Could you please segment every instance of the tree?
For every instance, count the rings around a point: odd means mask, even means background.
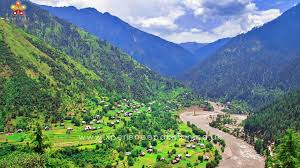
[[[128,157],[128,164],[129,166],[133,166],[134,165],[134,161],[132,157]]]
[[[261,139],[257,139],[259,140],[256,140],[255,145],[255,150],[258,152],[256,153],[262,154],[264,149],[263,142]]]
[[[38,153],[43,154],[46,148],[50,147],[50,146],[47,142],[46,144],[47,137],[43,135],[42,128],[39,122],[36,122],[36,127],[34,132],[33,133],[33,139],[32,143],[34,151]]]
[[[205,160],[204,159],[203,155],[199,155],[198,158],[198,159],[201,163]]]
[[[157,161],[161,161],[159,160],[163,157],[161,155],[157,155],[157,159],[156,157]]]
[[[286,134],[280,141],[281,142],[277,148],[276,150],[275,157],[275,167],[286,168],[299,168],[300,166],[300,137],[297,133],[290,129],[289,129]]]

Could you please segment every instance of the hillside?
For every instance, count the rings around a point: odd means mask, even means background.
[[[207,46],[205,45],[209,45],[207,43],[203,43],[191,42],[188,42],[184,43],[180,43],[179,45],[193,54],[195,54],[197,50],[202,49],[200,48]]]
[[[36,37],[28,34],[16,26],[1,19],[0,24],[0,141],[0,167],[83,167],[87,166],[96,167],[141,167],[147,165],[160,165],[171,166],[173,158],[178,157],[176,150],[189,153],[188,157],[181,157],[176,163],[178,167],[183,167],[188,164],[195,163],[203,168],[208,164],[217,165],[222,156],[213,144],[200,136],[204,136],[205,132],[193,126],[189,127],[185,124],[178,121],[176,115],[177,111],[187,102],[192,101],[185,95],[181,96],[182,89],[178,90],[174,89],[170,92],[160,92],[156,100],[145,104],[132,99],[125,98],[115,93],[108,92],[101,87],[102,79],[97,74],[78,63],[69,56],[59,50],[55,49]],[[195,137],[203,143],[202,147],[198,146],[188,150],[183,144],[190,139],[184,137],[176,138],[164,138],[173,136],[180,132]],[[206,155],[209,159],[198,161],[198,154]],[[214,142],[224,142],[215,135]],[[149,135],[158,137],[149,139]],[[164,157],[163,161],[158,159]],[[173,145],[178,143],[182,145]]]
[[[267,142],[274,142],[284,134],[286,130],[290,128],[300,132],[300,91],[296,91],[298,92],[293,92],[288,94],[273,102],[259,110],[252,116],[247,119],[244,127],[246,132],[250,135],[254,135],[263,139]]]
[[[187,51],[177,44],[169,42],[156,36],[146,33],[135,28],[118,18],[107,13],[101,13],[94,9],[90,8],[78,10],[73,7],[63,7],[59,8],[44,6],[40,6],[44,9],[47,10],[53,15],[66,20],[80,27],[94,35],[103,39],[120,48],[128,54],[133,56],[137,61],[147,66],[153,70],[163,75],[174,76],[181,72],[195,62],[193,54]]]
[[[204,60],[209,57],[215,54],[216,52],[230,41],[230,38],[224,38],[208,44],[194,51],[194,55],[197,57],[198,63],[198,64]],[[193,66],[197,66],[197,64],[195,65]]]
[[[101,96],[105,92],[97,87],[101,82],[101,78],[63,53],[53,48],[36,38],[23,32],[16,27],[8,24],[1,20],[0,23],[0,48],[1,52],[0,57],[0,98],[1,102],[0,107],[1,114],[0,119],[0,128],[3,132],[4,124],[8,132],[11,127],[11,119],[21,116],[25,117],[29,121],[31,117],[42,116],[46,121],[53,122],[59,121],[68,113],[75,113],[85,109],[84,102],[90,100],[92,96]]]
[[[161,77],[160,75],[141,65],[131,57],[127,55],[115,47],[106,42],[102,41],[86,32],[65,21],[51,15],[40,7],[29,2],[23,2],[27,5],[26,16],[22,17],[13,17],[9,8],[10,4],[15,2],[12,0],[4,0],[0,2],[0,14],[1,16],[10,18],[10,21],[16,24],[23,29],[48,43],[52,46],[63,51],[69,55],[75,60],[91,70],[100,77],[101,82],[98,86],[104,88],[109,92],[144,101],[153,99],[153,97],[157,98],[162,93],[170,92],[175,88],[183,88],[182,85],[172,80]]]
[[[300,5],[297,5],[273,21],[251,31],[245,34],[240,35],[232,39],[216,53],[205,60],[184,75],[185,82],[196,90],[202,95],[214,98],[224,98],[229,101],[235,99],[244,100],[251,104],[253,108],[272,100],[279,95],[291,90],[296,89],[300,86],[300,73],[299,69],[300,53],[299,41],[300,37],[300,23],[297,21],[300,16]]]

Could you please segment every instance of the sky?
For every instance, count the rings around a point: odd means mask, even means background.
[[[78,9],[90,7],[95,8],[102,13],[107,12],[120,18],[131,25],[144,31],[158,36],[165,39],[176,43],[189,42],[209,43],[225,37],[233,37],[237,35],[248,31],[255,27],[258,27],[276,18],[288,9],[300,3],[300,0],[31,0],[32,2],[44,5],[55,6],[76,6]]]

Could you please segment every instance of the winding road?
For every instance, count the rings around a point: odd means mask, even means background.
[[[223,132],[215,128],[209,127],[210,116],[215,116],[221,113],[222,107],[221,107],[214,103],[212,103],[215,109],[215,112],[208,112],[201,109],[196,109],[196,115],[194,115],[194,108],[190,108],[185,110],[180,116],[181,120],[185,122],[189,121],[210,134],[211,135],[216,135],[224,139],[226,143],[226,147],[224,152],[222,156],[223,156],[223,160],[219,163],[219,168],[264,168],[265,159],[261,155],[257,154],[253,147],[244,141],[233,136],[229,134]],[[240,118],[245,119],[245,116],[240,116]],[[233,117],[239,117],[237,114]]]

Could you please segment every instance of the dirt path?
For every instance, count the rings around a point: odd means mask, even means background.
[[[209,116],[214,116],[224,112],[221,112],[222,107],[220,107],[213,103],[214,109],[215,107],[215,112],[209,112],[198,109],[196,111],[196,116],[194,116],[194,109],[186,109],[186,111],[180,115],[181,120],[185,122],[189,121],[207,132],[211,135],[216,135],[224,139],[226,143],[226,147],[223,156],[223,160],[219,163],[219,168],[264,168],[264,158],[257,154],[253,147],[244,141],[233,136],[216,129],[209,126]],[[234,115],[234,116],[241,119],[245,119],[245,116]]]

